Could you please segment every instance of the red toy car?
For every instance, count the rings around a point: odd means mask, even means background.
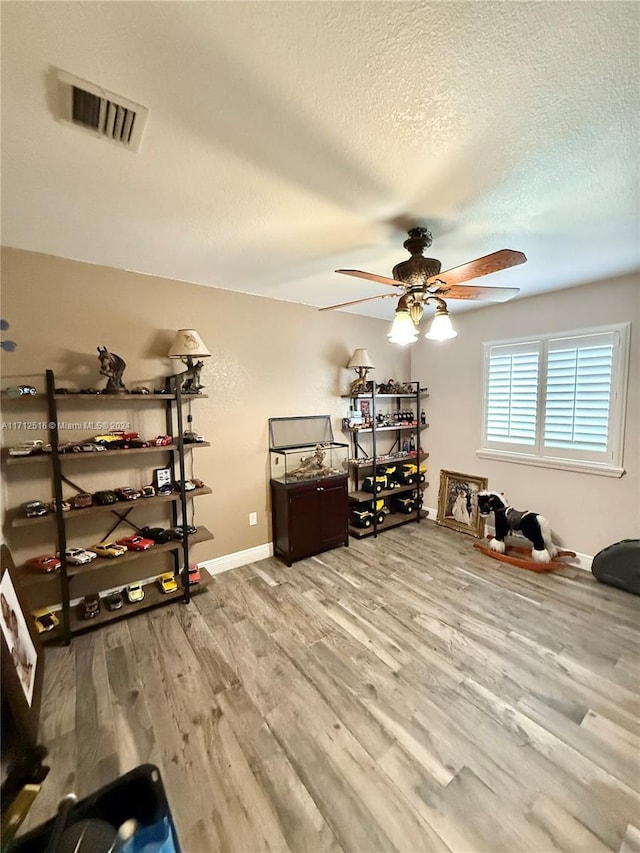
[[[156,446],[167,446],[173,443],[173,437],[168,435],[162,435],[164,436],[159,436],[151,441],[151,445]]]
[[[153,540],[144,538],[138,535],[133,535],[117,540],[116,539],[116,544],[126,547],[128,550],[137,551],[142,551],[147,550],[155,544]]]
[[[125,449],[132,448],[144,448],[149,446],[147,441],[146,443],[137,432],[129,432],[118,430],[113,430],[110,434],[116,438],[121,444],[120,446]]]
[[[45,573],[56,571],[61,568],[61,562],[55,555],[42,555],[32,558],[27,561],[27,566],[32,569]]]
[[[195,563],[191,563],[189,567],[188,576],[189,585],[198,584],[201,580],[200,570],[198,565]]]

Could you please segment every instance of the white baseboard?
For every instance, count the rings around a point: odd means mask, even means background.
[[[577,552],[575,558],[567,558],[567,565],[575,567],[587,571],[591,571],[593,556]],[[427,511],[429,519],[436,521],[437,509],[425,506],[422,508]],[[486,528],[487,533],[492,534],[495,529],[487,523]],[[516,534],[517,538],[520,538],[526,541],[522,536]],[[566,548],[563,550],[572,550],[574,549]]]
[[[199,563],[200,568],[204,568],[212,575],[218,574],[273,556],[273,547],[272,543],[267,543],[244,550],[233,553]]]

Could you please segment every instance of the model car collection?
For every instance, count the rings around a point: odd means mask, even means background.
[[[34,440],[32,441],[25,441],[13,447],[10,447],[8,452],[10,456],[16,457],[19,456],[28,456],[38,454],[43,452],[44,442],[40,440]]]
[[[140,490],[129,487],[119,487],[114,490],[119,500],[127,501],[131,501],[136,500],[142,496]]]
[[[54,555],[45,555],[47,554],[28,559],[26,565],[30,568],[43,573],[49,573],[58,570],[61,566],[61,562],[59,558]]]

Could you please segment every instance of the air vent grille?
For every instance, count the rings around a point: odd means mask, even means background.
[[[148,112],[146,108],[127,99],[107,91],[93,84],[75,77],[63,71],[59,71],[58,76],[60,91],[60,120],[79,128],[133,150],[138,150]]]

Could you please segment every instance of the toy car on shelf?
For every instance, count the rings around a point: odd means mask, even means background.
[[[411,495],[398,495],[391,498],[391,509],[396,512],[407,514],[413,513],[417,506],[415,497]]]
[[[97,557],[97,554],[92,551],[80,548],[67,548],[65,551],[65,556],[67,563],[74,565],[81,565],[89,563]]]
[[[144,498],[154,497],[156,495],[156,491],[154,487],[150,485],[142,486],[140,492],[141,490],[141,496]]]
[[[376,477],[370,476],[364,478],[362,484],[362,490],[369,492],[378,493],[389,487],[389,479],[384,475],[377,475]]]
[[[104,600],[106,606],[109,611],[114,611],[118,610],[122,608],[124,603],[123,595],[119,592],[115,592],[106,596]]]
[[[43,452],[44,442],[40,440],[34,440],[32,441],[26,441],[9,448],[9,456],[15,457],[36,455]]]
[[[129,487],[119,487],[114,490],[119,500],[124,501],[131,501],[136,500],[142,496],[140,490]]]
[[[189,585],[193,585],[198,584],[201,580],[200,567],[195,563],[191,563],[189,566],[188,575],[188,579]]]
[[[118,540],[116,540],[116,544],[124,547],[128,550],[135,551],[142,551],[147,550],[154,546],[155,542],[151,539],[145,538],[139,535],[132,535]]]
[[[183,433],[182,440],[183,438],[183,443],[201,443],[206,441],[205,436],[199,435],[193,431],[188,430]]]
[[[153,446],[167,446],[173,444],[173,437],[169,435],[165,435],[161,436],[158,436],[149,443]]]
[[[100,597],[95,593],[94,595],[87,595],[82,601],[79,606],[79,613],[82,618],[88,620],[96,617],[100,612]]]
[[[181,540],[183,537],[183,526],[175,526],[167,531],[171,534],[171,538],[175,540]],[[197,532],[197,528],[191,525],[187,525],[187,535],[191,535]]]
[[[195,490],[196,486],[194,482],[190,480],[184,480],[184,488],[185,492]],[[174,482],[174,491],[179,493],[181,490],[181,481],[178,480]]]
[[[128,432],[120,430],[113,430],[110,434],[119,440],[123,449],[138,448],[145,448],[149,446],[148,442],[144,441],[137,432]]]
[[[92,441],[95,443],[102,445],[107,449],[124,449],[124,441],[119,437],[114,434],[106,433],[94,437]]]
[[[49,508],[43,501],[28,501],[20,505],[20,509],[28,518],[44,516],[49,513]]]
[[[118,502],[119,499],[117,494],[112,490],[101,490],[94,493],[93,496],[96,504],[101,505],[110,505]]]
[[[10,397],[31,396],[35,396],[37,392],[35,387],[30,385],[21,385],[17,386],[13,386],[5,388],[5,394]]]
[[[70,501],[64,500],[61,503],[61,508],[62,512],[67,512],[71,510],[72,506]],[[52,499],[47,506],[51,512],[56,512],[57,507],[57,503],[55,499]]]
[[[150,389],[145,386],[137,386],[132,388],[130,392],[131,394],[140,395],[150,395]]]
[[[54,555],[49,555],[45,554],[34,557],[27,560],[26,564],[29,568],[40,572],[47,573],[53,572],[61,568],[61,562],[59,558]]]
[[[171,530],[159,527],[148,527],[146,526],[141,529],[141,533],[143,537],[150,539],[157,544],[162,544],[171,541],[175,538],[172,534]]]
[[[104,445],[94,441],[87,442],[75,444],[71,448],[73,452],[103,452],[107,449]]]
[[[350,517],[351,524],[356,527],[364,528],[368,528],[372,526],[374,519],[374,513],[364,505],[361,504],[355,507],[351,510]]]
[[[58,454],[64,454],[73,451],[76,445],[72,442],[59,442],[57,448]],[[49,443],[43,445],[42,450],[45,453],[52,453],[53,449],[52,445]]]
[[[93,502],[93,496],[89,493],[79,493],[73,497],[73,505],[74,509],[80,509],[92,506]]]
[[[395,477],[398,483],[406,485],[411,485],[417,482],[425,482],[427,466],[421,464],[418,470],[418,464],[406,463],[398,467]]]
[[[127,548],[114,542],[108,542],[106,543],[97,543],[90,548],[97,556],[105,558],[117,558],[127,553]]]
[[[168,572],[159,576],[158,579],[159,586],[162,592],[166,594],[174,592],[178,589],[178,585],[174,573]]]
[[[126,587],[125,593],[127,600],[131,603],[137,603],[143,600],[145,596],[145,592],[143,586],[140,584],[132,584]]]
[[[32,614],[34,618],[36,627],[38,633],[46,633],[56,628],[59,624],[59,620],[55,613],[47,608],[43,608],[33,612]]]

